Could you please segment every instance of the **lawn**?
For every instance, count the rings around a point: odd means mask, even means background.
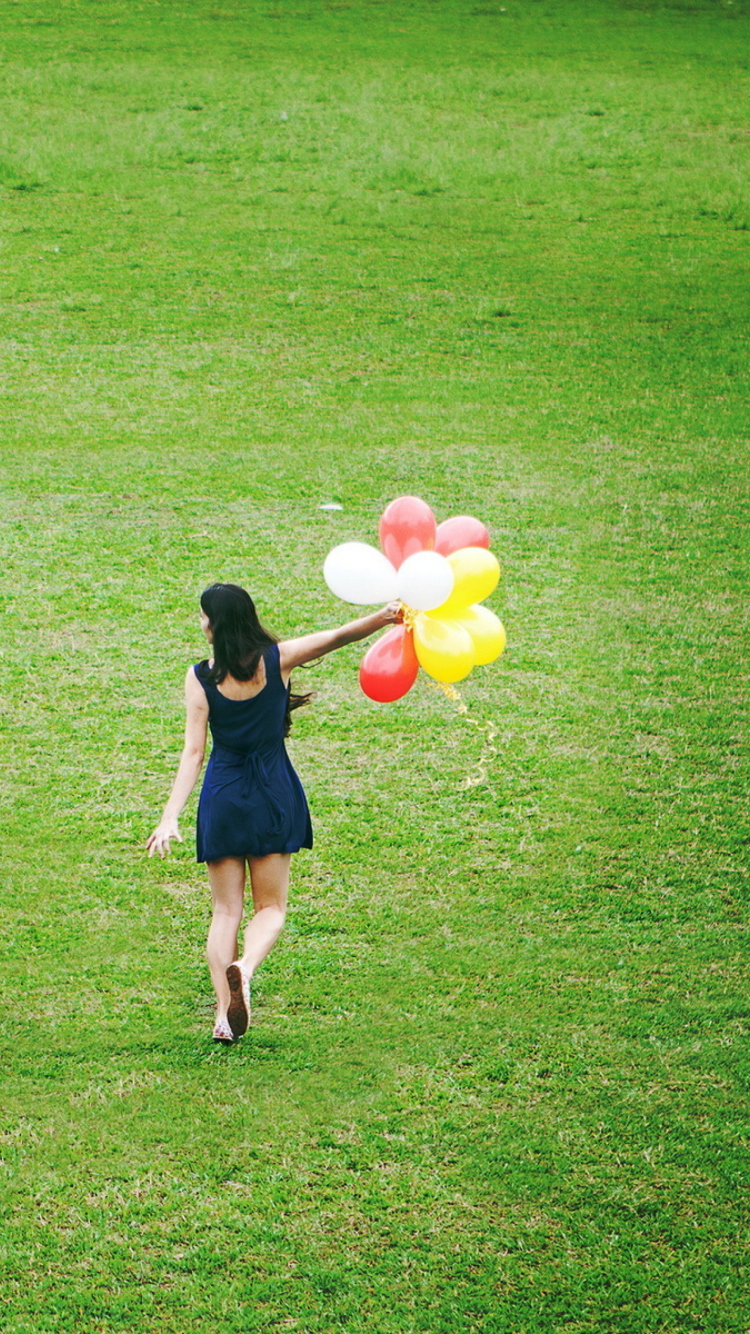
[[[746,0],[196,0],[7,0],[0,10],[2,705],[3,1036],[1,1326],[9,1334],[266,1334],[748,1334],[747,599],[750,3]],[[490,603],[508,627],[508,653],[461,684],[465,716],[423,677],[402,702],[376,706],[358,691],[356,646],[299,675],[315,702],[296,719],[290,747],[311,803],[317,847],[295,859],[289,928],[257,979],[253,1029],[232,1050],[215,1049],[203,946],[209,910],[204,870],[193,861],[194,798],[182,820],[186,843],[162,864],[143,855],[180,753],[184,670],[203,655],[197,596],[215,578],[243,582],[282,637],[349,618],[321,577],[326,552],[345,539],[375,541],[381,509],[405,491],[425,497],[439,518],[470,512],[487,522],[504,576]]]

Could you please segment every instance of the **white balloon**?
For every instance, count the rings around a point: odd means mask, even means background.
[[[412,554],[399,566],[397,584],[397,596],[408,606],[419,611],[427,611],[437,608],[449,597],[453,590],[455,580],[451,565],[445,557],[433,551],[426,550]]]
[[[335,595],[345,601],[359,605],[386,603],[394,600],[397,596],[397,575],[394,567],[381,551],[368,544],[354,541],[341,544],[333,549],[326,558],[323,569],[324,577],[329,588]]]

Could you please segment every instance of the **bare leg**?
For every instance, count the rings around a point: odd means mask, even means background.
[[[265,857],[248,859],[254,907],[254,914],[245,931],[244,940],[244,952],[240,962],[250,977],[273,947],[283,928],[286,914],[291,858],[291,854],[272,854]]]
[[[213,916],[208,935],[206,951],[212,983],[217,996],[217,1020],[225,1019],[230,995],[225,970],[237,956],[238,932],[243,913],[246,872],[244,859],[228,858],[207,865],[213,901]]]

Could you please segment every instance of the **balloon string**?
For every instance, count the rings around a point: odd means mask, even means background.
[[[484,745],[478,762],[473,773],[469,773],[460,786],[463,791],[488,782],[488,767],[497,753],[495,724],[489,719],[484,725],[470,716],[468,708],[459,691],[451,684],[428,678],[430,686],[436,689],[455,705],[457,710],[471,726],[478,728],[484,727],[485,733]],[[402,624],[413,634],[418,612],[401,602]]]
[[[492,721],[488,720],[484,726],[485,736],[483,748],[474,773],[468,774],[461,786],[465,790],[489,782],[488,770],[492,760],[497,756],[496,735],[496,728]],[[482,727],[481,723],[467,717],[467,721],[478,727]]]
[[[456,704],[457,710],[460,713],[468,716],[468,709],[460,693],[453,685],[439,681],[433,678],[429,678],[429,684],[432,688],[437,690],[452,702]],[[469,721],[474,722],[471,718]]]
[[[488,720],[484,725],[470,716],[468,708],[460,693],[453,685],[430,678],[429,683],[431,687],[438,690],[455,705],[458,711],[471,726],[484,729],[485,737],[482,751],[473,773],[469,773],[460,786],[463,791],[488,782],[488,769],[492,760],[497,754],[496,737],[497,733],[494,721]]]

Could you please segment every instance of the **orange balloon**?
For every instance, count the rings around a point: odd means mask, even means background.
[[[440,554],[447,556],[454,552],[467,547],[478,547],[488,549],[490,545],[490,535],[484,524],[473,516],[459,515],[442,522],[437,529],[435,544],[435,550]]]
[[[387,558],[397,570],[407,557],[423,550],[433,550],[435,541],[436,525],[434,514],[426,502],[415,496],[403,496],[392,501],[386,508],[380,520],[379,531],[381,547]]]

